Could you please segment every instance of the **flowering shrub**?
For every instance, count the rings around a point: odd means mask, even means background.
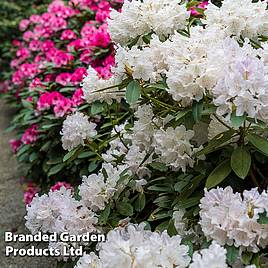
[[[17,48],[11,64],[13,71],[10,81],[6,81],[7,91],[4,95],[8,101],[17,107],[18,111],[12,123],[11,129],[17,129],[18,137],[10,142],[13,151],[26,168],[26,178],[39,184],[47,190],[47,183],[52,185],[54,182],[68,177],[68,180],[77,183],[81,174],[88,174],[88,170],[98,168],[98,158],[95,164],[88,167],[90,163],[85,154],[81,156],[78,151],[72,160],[79,156],[75,164],[71,161],[62,162],[65,154],[60,142],[60,130],[63,120],[70,114],[78,109],[90,110],[90,105],[85,105],[83,94],[80,84],[87,73],[85,68],[90,64],[100,77],[107,78],[111,75],[110,67],[114,65],[114,49],[107,28],[106,20],[112,8],[120,8],[122,0],[106,1],[91,1],[83,0],[66,2],[55,0],[48,7],[46,12],[39,15],[33,15],[21,21],[19,27],[23,34],[21,40],[14,40],[13,45]],[[100,117],[92,110],[91,120],[95,122],[90,124],[95,128],[98,121],[106,119]],[[103,135],[111,130],[109,126],[102,131]]]
[[[264,267],[267,262],[268,234],[268,204],[267,157],[268,153],[267,130],[267,97],[268,67],[267,22],[268,16],[266,2],[237,1],[225,0],[220,8],[214,5],[195,1],[179,4],[175,1],[138,0],[125,2],[121,11],[113,10],[108,21],[110,34],[116,44],[115,63],[111,69],[111,75],[101,78],[94,66],[90,66],[82,83],[83,96],[89,106],[99,114],[109,114],[112,128],[101,150],[97,144],[101,129],[107,125],[107,121],[89,121],[90,112],[86,109],[70,114],[63,123],[61,134],[63,147],[69,151],[65,157],[71,159],[75,151],[80,150],[90,158],[90,154],[96,154],[103,163],[93,174],[83,176],[77,195],[63,186],[56,191],[49,191],[48,195],[36,195],[31,204],[27,206],[26,226],[33,234],[38,230],[61,233],[63,227],[73,234],[82,234],[86,231],[107,233],[107,240],[96,245],[92,243],[84,247],[85,254],[73,264],[76,268],[93,267],[194,267]],[[42,211],[56,211],[48,215]]]

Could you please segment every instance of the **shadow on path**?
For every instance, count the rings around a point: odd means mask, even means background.
[[[23,193],[19,182],[20,172],[18,169],[18,165],[14,156],[12,154],[8,142],[12,137],[12,133],[4,133],[4,131],[8,126],[12,113],[8,106],[0,99],[0,205],[1,209],[0,224],[0,236],[1,234],[0,247],[1,252],[0,259],[0,268],[56,268],[55,259],[44,257],[5,257],[5,246],[10,245],[19,248],[27,248],[27,244],[16,242],[5,243],[4,238],[4,231],[11,231],[19,234],[23,233],[27,233],[24,226],[24,221],[25,209],[23,201]]]

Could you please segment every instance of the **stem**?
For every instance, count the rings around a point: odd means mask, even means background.
[[[222,124],[226,127],[231,130],[232,128],[223,121],[215,114],[214,113],[214,117]]]

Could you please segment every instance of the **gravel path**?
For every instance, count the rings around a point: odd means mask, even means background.
[[[19,181],[20,171],[15,159],[10,150],[8,142],[11,137],[12,139],[12,134],[3,132],[6,127],[8,127],[9,121],[11,117],[11,112],[8,105],[4,104],[2,100],[0,100],[0,204],[1,208],[0,227],[0,236],[1,234],[0,247],[1,252],[0,259],[0,268],[56,268],[55,259],[42,257],[5,257],[5,249],[6,245],[11,245],[17,248],[27,248],[26,244],[15,242],[6,244],[4,241],[4,231],[10,231],[20,234],[21,233],[27,233],[24,227],[24,220],[25,210],[23,202],[22,203],[23,195]]]

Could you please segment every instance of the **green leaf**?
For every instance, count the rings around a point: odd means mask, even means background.
[[[238,129],[241,125],[242,126],[246,119],[246,115],[240,116],[236,116],[236,114],[234,113],[232,113],[231,118],[231,123],[234,128],[234,129]]]
[[[136,199],[135,204],[134,206],[136,211],[140,212],[144,209],[146,201],[146,199],[144,193],[140,193],[138,196],[137,201]]]
[[[86,158],[96,155],[96,153],[91,151],[84,151],[86,152],[82,152],[76,157],[79,159]]]
[[[192,109],[193,117],[195,122],[199,122],[200,121],[202,117],[203,106],[203,102],[202,100],[198,102],[196,101],[193,102]]]
[[[175,204],[177,205],[173,208],[176,209],[186,209],[194,206],[198,204],[199,204],[200,200],[200,196],[196,196],[198,197],[191,197],[185,200],[181,201],[180,200],[178,204]]]
[[[250,169],[251,163],[251,156],[247,149],[243,147],[237,147],[233,152],[231,158],[231,165],[232,169],[238,177],[242,178],[243,179],[247,176]]]
[[[97,102],[92,103],[91,108],[91,114],[94,115],[98,114],[102,112],[103,112],[104,108],[104,105],[106,104],[97,101]]]
[[[90,173],[94,171],[95,171],[98,166],[99,165],[95,162],[91,162],[88,166],[88,172]]]
[[[268,213],[264,212],[260,214],[259,215],[258,223],[261,224],[268,224],[268,219],[267,214]]]
[[[243,264],[248,265],[250,264],[253,256],[253,253],[251,252],[246,252],[248,251],[242,253],[242,257],[241,259]]]
[[[194,250],[193,244],[191,240],[189,240],[183,239],[181,243],[184,245],[188,246],[188,254],[191,258],[193,256]]]
[[[248,135],[249,142],[260,152],[267,156],[268,156],[268,140],[261,137],[256,134],[252,134],[254,133]]]
[[[48,173],[48,177],[52,175],[56,174],[60,171],[65,167],[65,164],[63,163],[59,163],[61,164],[58,164],[54,166],[50,169]]]
[[[105,208],[100,214],[98,218],[98,224],[103,225],[107,223],[108,218],[110,214],[110,205],[108,204]]]
[[[65,162],[71,158],[75,155],[79,148],[80,147],[77,147],[67,153],[64,157],[63,160],[63,162]]]
[[[154,162],[150,164],[150,165],[153,169],[158,170],[162,172],[164,172],[168,170],[168,168],[165,164],[158,162]]]
[[[38,160],[38,153],[37,152],[33,152],[33,154],[32,152],[29,158],[29,161],[32,162],[34,162],[37,158]]]
[[[208,177],[206,183],[206,188],[209,189],[214,187],[221,183],[230,173],[231,172],[230,159],[226,159],[228,160],[225,160],[216,167],[211,173]]]
[[[117,204],[117,209],[120,214],[124,216],[129,216],[133,215],[133,208],[131,204],[125,202],[121,202]]]
[[[238,259],[239,253],[239,248],[237,248],[234,246],[227,246],[227,261],[229,265],[230,265],[234,264],[237,259]]]
[[[219,134],[211,140],[205,148],[201,150],[196,153],[196,156],[205,155],[210,153],[214,151],[220,146],[229,141],[230,141],[235,132],[236,131],[232,130],[233,129],[229,130],[220,134]]]
[[[134,80],[129,83],[126,88],[126,100],[129,104],[133,104],[137,102],[141,94],[141,87],[138,81]]]

